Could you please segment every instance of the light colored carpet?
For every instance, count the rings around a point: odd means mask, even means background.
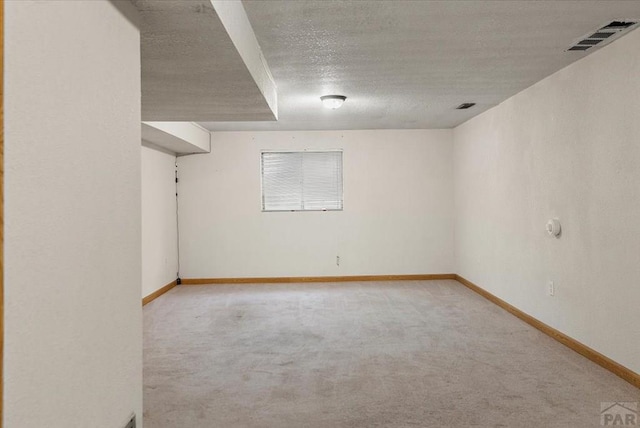
[[[600,402],[640,401],[640,391],[497,307],[454,281],[384,282],[305,284],[180,286],[144,307],[144,428],[271,427],[275,428],[418,427],[600,427]]]

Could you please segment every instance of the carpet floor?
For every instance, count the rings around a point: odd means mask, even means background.
[[[640,402],[639,390],[548,337],[454,281],[405,281],[399,282],[216,285],[177,287],[144,307],[144,428],[212,428],[259,427],[263,428],[438,427],[599,427],[601,402]]]

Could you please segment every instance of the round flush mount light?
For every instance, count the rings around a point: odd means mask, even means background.
[[[320,97],[324,107],[331,109],[336,109],[342,106],[347,97],[342,95],[326,95]]]

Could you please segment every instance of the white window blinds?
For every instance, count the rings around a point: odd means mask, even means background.
[[[342,210],[343,206],[342,161],[342,151],[336,151],[274,152],[262,152],[262,211],[302,211],[325,210]]]

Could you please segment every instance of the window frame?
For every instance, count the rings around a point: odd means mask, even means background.
[[[260,152],[260,184],[261,212],[266,213],[291,212],[337,212],[344,211],[344,149],[332,148],[334,149],[304,149],[300,150],[282,149],[262,149]],[[281,209],[265,209],[264,192],[264,181],[263,158],[263,153],[327,153],[330,152],[339,152],[341,155],[341,166],[340,164],[341,179],[340,188],[341,204],[341,208],[321,209],[295,209],[291,210]]]

